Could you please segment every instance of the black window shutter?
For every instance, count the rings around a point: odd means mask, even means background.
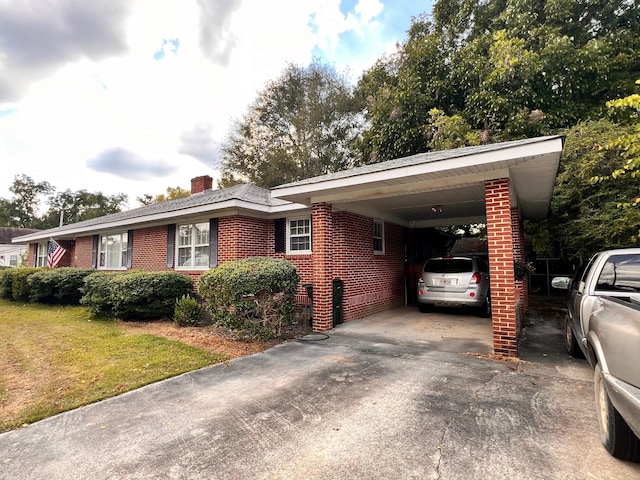
[[[37,243],[35,243],[34,253],[33,264],[34,267],[37,267],[38,254],[38,250],[39,244]]]
[[[213,218],[209,220],[210,226],[210,230],[209,234],[210,238],[209,247],[209,267],[213,268],[217,267],[218,261],[218,236],[219,218]]]
[[[99,239],[99,235],[93,235],[92,252],[92,268],[97,268],[98,266],[98,255]]]
[[[274,220],[275,234],[275,253],[281,253],[286,251],[286,218],[279,218]]]
[[[174,264],[174,252],[176,229],[176,224],[170,224],[167,228],[167,268],[173,268]]]
[[[128,230],[127,235],[127,247],[126,262],[126,266],[128,269],[132,268],[132,259],[133,239],[134,231],[132,230]]]

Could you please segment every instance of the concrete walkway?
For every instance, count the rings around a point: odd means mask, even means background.
[[[598,442],[590,370],[585,361],[573,360],[563,353],[560,320],[530,319],[534,324],[526,328],[522,362],[496,360],[487,355],[490,342],[490,321],[467,316],[470,335],[463,337],[465,322],[450,314],[419,315],[405,308],[338,327],[327,335],[281,345],[268,351],[177,377],[0,435],[0,479],[341,479],[613,479],[640,479],[640,465],[622,462],[610,457]],[[410,335],[397,334],[404,327]]]

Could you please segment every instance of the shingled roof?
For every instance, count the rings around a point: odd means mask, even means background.
[[[290,206],[294,209],[303,207],[284,200],[273,198],[269,190],[250,184],[243,184],[217,190],[207,190],[182,198],[157,203],[137,208],[58,227],[29,235],[24,235],[24,241],[29,241],[52,237],[56,238],[113,226],[128,226],[156,221],[161,219],[165,220],[190,215],[210,213],[226,208],[241,208],[269,213],[274,209],[279,210]]]

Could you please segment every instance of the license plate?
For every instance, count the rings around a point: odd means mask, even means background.
[[[438,285],[443,286],[448,286],[453,284],[452,281],[452,279],[438,279]]]

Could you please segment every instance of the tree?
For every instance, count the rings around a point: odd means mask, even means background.
[[[0,219],[3,225],[24,228],[36,228],[38,210],[42,196],[53,192],[53,187],[47,182],[35,182],[32,178],[27,175],[22,174],[14,177],[14,181],[9,189],[13,194],[13,199],[8,199],[0,198]]]
[[[438,0],[434,6],[432,18],[420,17],[415,18],[397,54],[383,58],[361,77],[356,93],[365,103],[365,115],[369,125],[357,147],[367,163],[424,152],[434,147],[430,142],[434,118],[427,114],[435,107],[444,118],[457,116],[481,135],[482,141],[500,141],[560,132],[580,122],[605,116],[605,102],[630,94],[640,66],[640,3],[623,0],[580,0]]]
[[[567,133],[560,169],[557,179],[549,218],[541,222],[528,222],[526,229],[535,235],[535,249],[548,255],[583,260],[595,252],[604,248],[628,246],[637,235],[640,222],[640,208],[624,209],[618,207],[630,192],[637,192],[637,181],[629,175],[616,179],[607,175],[625,165],[623,148],[612,146],[615,140],[631,133],[634,129],[627,125],[619,125],[607,119],[583,122],[570,129]]]
[[[50,195],[48,200],[49,208],[47,212],[37,224],[37,228],[52,228],[59,225],[61,212],[63,216],[63,224],[68,224],[100,217],[106,215],[121,212],[128,199],[127,195],[123,193],[111,196],[105,195],[101,192],[89,192],[83,189],[73,192],[69,189],[65,191]]]
[[[174,187],[167,187],[166,194],[159,194],[154,196],[150,194],[145,194],[135,199],[142,205],[150,205],[154,203],[158,203],[164,201],[187,197],[191,195],[190,191],[182,188],[179,186]]]
[[[249,182],[268,188],[277,185],[348,168],[359,162],[350,147],[360,132],[362,119],[348,82],[332,68],[315,62],[305,68],[294,65],[287,66],[279,78],[267,84],[241,120],[236,120],[223,145],[221,166],[222,174],[221,186],[228,186],[240,182]]]

